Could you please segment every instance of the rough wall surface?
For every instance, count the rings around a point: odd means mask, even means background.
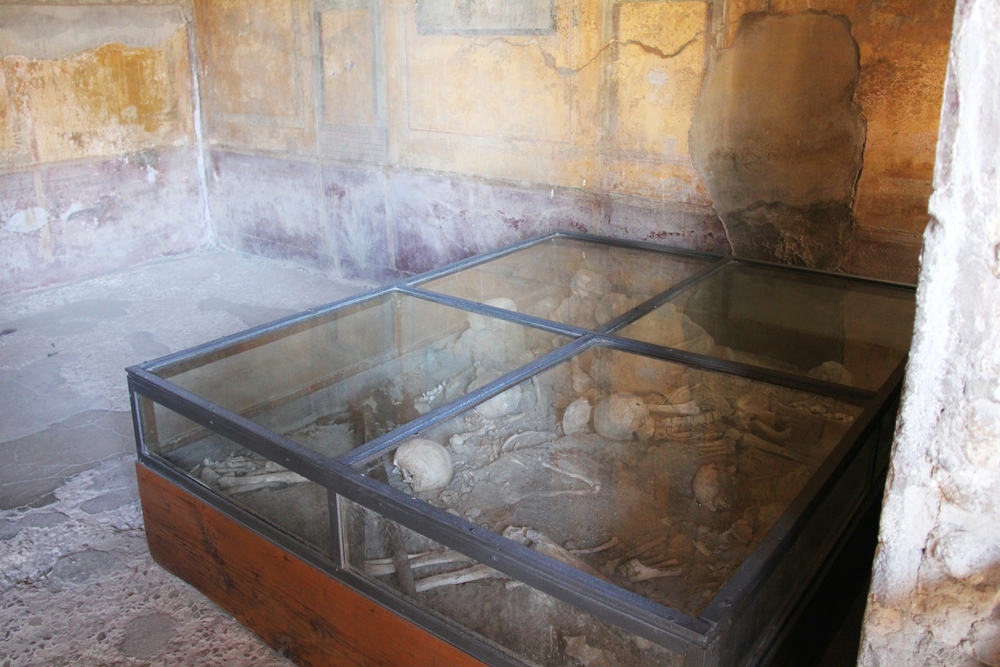
[[[208,231],[196,141],[192,75],[187,26],[178,6],[60,6],[0,5],[0,294],[87,277],[163,255],[190,251],[206,240]]]
[[[789,26],[811,8],[845,17],[860,51],[860,76],[855,98],[869,122],[864,162],[854,201],[847,206],[764,205],[754,212],[763,219],[791,210],[802,224],[815,218],[857,222],[844,267],[849,272],[914,281],[919,235],[924,227],[952,0],[566,0],[470,1],[459,22],[412,0],[120,0],[107,4],[61,0],[30,3],[0,1],[0,178],[0,255],[21,271],[16,280],[0,275],[0,288],[6,291],[73,279],[102,270],[100,255],[137,259],[191,248],[215,231],[225,245],[270,256],[292,257],[319,269],[371,276],[424,265],[415,255],[450,259],[473,249],[455,230],[474,228],[477,248],[561,227],[728,252],[728,239],[689,151],[689,134],[703,78],[718,50],[730,46],[744,16],[762,12]],[[188,148],[194,182],[129,195],[151,198],[154,210],[177,208],[173,229],[133,216],[125,226],[98,218],[100,228],[116,231],[109,254],[95,230],[62,223],[82,245],[64,248],[54,241],[65,236],[46,224],[68,213],[48,200],[42,171],[49,165],[102,163]],[[430,207],[415,217],[429,224],[402,230],[391,214],[423,178],[435,183],[417,199]],[[202,165],[207,152],[247,166],[246,175]],[[798,71],[804,52],[787,50],[775,72]],[[299,163],[268,175],[274,160]],[[118,183],[110,176],[102,193],[113,198]],[[269,212],[261,199],[268,191],[278,198]],[[842,250],[843,236],[833,235],[834,255]],[[795,156],[777,155],[774,161],[795,164]],[[29,255],[42,265],[23,269]],[[512,209],[486,212],[493,203]],[[223,197],[208,204],[209,190]],[[300,208],[287,196],[302,195]]]
[[[691,150],[695,165],[706,182],[716,208],[725,223],[735,255],[831,270],[839,268],[845,256],[853,226],[852,203],[865,140],[865,123],[854,97],[859,73],[858,49],[845,18],[814,11],[784,16],[753,14],[743,17],[731,48],[720,51],[702,86],[691,129]]]
[[[727,0],[716,14],[721,25],[717,43],[722,49],[732,44],[743,16],[762,12],[782,16],[814,10],[845,17],[860,51],[860,74],[854,100],[861,108],[867,124],[863,161],[853,203],[854,231],[842,270],[851,273],[916,283],[922,234],[928,220],[927,204],[931,189],[943,85],[949,45],[954,0]]]
[[[1000,88],[1000,6],[994,0],[960,0],[957,5],[931,210],[932,221],[927,230],[919,284],[916,326],[882,519],[880,542],[866,617],[861,657],[864,667],[899,665],[1000,666],[1000,379]]]

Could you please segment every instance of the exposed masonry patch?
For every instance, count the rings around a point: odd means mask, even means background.
[[[865,142],[865,120],[853,97],[860,75],[859,49],[845,17],[811,11],[786,16],[754,14],[744,17],[731,47],[721,50],[705,78],[693,116],[690,137],[692,162],[704,181],[726,228],[735,255],[832,270],[844,263],[854,224],[853,203]],[[797,54],[796,67],[788,67],[789,52]]]

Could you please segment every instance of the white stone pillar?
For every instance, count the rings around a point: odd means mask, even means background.
[[[859,662],[866,667],[1000,665],[1000,2],[996,0],[958,0],[942,113],[930,223],[925,234],[914,337],[895,442]]]

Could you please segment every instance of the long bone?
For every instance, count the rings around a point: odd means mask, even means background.
[[[418,569],[424,567],[470,561],[470,558],[452,550],[433,551],[416,554],[408,554],[409,565],[411,569]],[[364,571],[371,576],[382,576],[394,573],[396,568],[392,557],[367,560],[364,564]]]
[[[259,474],[251,474],[239,477],[231,476],[220,476],[218,481],[221,490],[235,490],[232,492],[248,491],[250,486],[257,488],[281,484],[295,484],[307,482],[308,479],[292,471],[285,470],[280,472],[266,472]]]
[[[804,465],[813,465],[815,461],[785,448],[748,433],[745,433],[740,441],[744,447],[753,447],[762,452],[776,456]]]
[[[457,585],[490,578],[505,577],[503,574],[485,565],[478,564],[461,570],[426,577],[415,581],[416,592],[422,592],[444,586]]]
[[[623,567],[624,572],[629,581],[635,583],[658,578],[679,576],[683,573],[680,567],[673,567],[661,569],[647,566],[643,564],[637,559],[632,559],[626,563]]]
[[[532,548],[540,553],[607,581],[605,576],[542,533],[529,527],[519,527],[511,526],[503,531],[503,537]]]

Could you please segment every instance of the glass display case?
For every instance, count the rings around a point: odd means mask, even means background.
[[[561,232],[466,261],[389,287],[128,369],[140,463],[363,595],[488,665],[750,665],[765,659],[864,508],[879,499],[913,318],[912,287]]]

